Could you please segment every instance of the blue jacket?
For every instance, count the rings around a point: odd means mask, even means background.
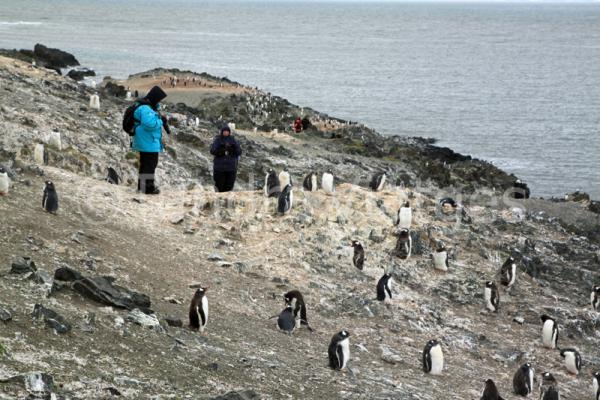
[[[163,123],[159,114],[148,105],[140,105],[133,114],[136,121],[140,121],[135,128],[135,134],[133,138],[132,147],[134,151],[143,152],[162,152],[163,148],[162,141],[162,129]]]
[[[216,136],[211,147],[210,152],[214,157],[213,167],[214,171],[226,171],[231,172],[237,169],[238,160],[242,153],[240,145],[231,135],[226,137],[220,134],[221,135]]]

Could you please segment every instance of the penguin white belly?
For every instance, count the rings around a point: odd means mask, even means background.
[[[400,209],[399,222],[399,228],[404,229],[410,229],[412,224],[412,209],[408,207],[403,207]]]
[[[44,165],[44,145],[42,144],[36,144],[34,150],[34,161],[39,165]]]
[[[344,339],[338,344],[341,346],[342,350],[343,358],[344,358],[341,366],[340,365],[340,369],[345,369],[350,356],[350,354],[349,339]]]
[[[579,372],[577,368],[576,362],[576,358],[574,353],[569,352],[565,354],[565,365],[567,369],[570,373],[575,374],[577,375]]]
[[[548,320],[544,322],[542,333],[542,340],[543,346],[549,348],[553,349],[554,348],[553,337],[553,329],[554,323],[552,320]]]
[[[386,176],[384,173],[381,178],[379,184],[377,188],[377,191],[381,191],[384,188],[386,180]]]
[[[510,287],[514,284],[516,277],[516,264],[513,263],[511,266],[511,277],[509,282],[508,285]]]
[[[290,183],[290,176],[288,172],[282,171],[279,175],[280,186],[282,190],[283,189]]]
[[[597,306],[597,304],[595,302],[595,292],[592,292],[590,297],[590,301],[593,309],[596,310]]]
[[[201,325],[201,329],[202,329],[207,325],[208,319],[208,314],[209,310],[208,301],[206,296],[203,296],[202,299],[202,310],[204,311],[205,319],[204,324],[200,318],[200,321]]]
[[[447,262],[446,264],[447,257],[447,253],[448,252],[445,251],[441,252],[437,252],[433,253],[433,257],[434,265],[435,269],[443,271],[447,271]]]
[[[432,362],[430,374],[435,375],[441,375],[443,368],[444,362],[444,358],[441,346],[437,345],[430,350],[431,364]]]
[[[333,175],[326,173],[324,173],[322,179],[322,186],[323,190],[327,193],[333,193],[334,191]]]
[[[316,191],[318,188],[317,176],[316,175],[312,175],[311,178],[311,191]]]
[[[291,210],[293,203],[293,191],[291,190],[289,194],[289,209],[287,211]]]
[[[533,390],[534,386],[534,372],[533,368],[530,368],[529,371],[528,375],[529,385],[528,390],[528,394],[531,394]]]
[[[266,197],[269,197],[268,182],[269,175],[268,172],[265,176],[264,193]]]
[[[598,380],[594,378],[593,381],[592,387],[594,399],[597,400],[600,398],[599,388],[600,390],[600,388]]]
[[[6,173],[2,173],[1,175],[0,173],[0,194],[8,194],[10,181],[7,174]]]
[[[491,288],[486,287],[484,290],[484,296],[486,304],[486,308],[490,311],[494,312],[495,310],[495,308],[493,304],[492,303],[492,293]]]

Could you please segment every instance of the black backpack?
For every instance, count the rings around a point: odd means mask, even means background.
[[[142,105],[146,105],[150,104],[145,100],[143,99],[134,102],[134,103],[127,107],[124,113],[122,125],[124,131],[128,133],[129,136],[134,136],[135,134],[136,123],[141,122],[134,118],[134,114],[138,107]]]

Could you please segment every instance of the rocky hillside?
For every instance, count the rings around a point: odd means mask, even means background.
[[[589,307],[589,292],[599,278],[600,250],[592,235],[598,217],[577,203],[495,199],[514,179],[488,164],[435,147],[424,139],[384,138],[358,124],[347,124],[309,110],[316,126],[301,136],[287,133],[250,118],[237,133],[244,148],[238,192],[215,194],[209,179],[211,161],[206,151],[220,118],[238,124],[236,117],[177,103],[166,107],[175,130],[159,168],[160,197],[138,196],[132,185],[137,161],[119,124],[126,101],[99,87],[101,110],[89,109],[89,97],[95,90],[20,61],[0,57],[0,160],[12,177],[11,193],[0,198],[0,398],[65,398],[74,399],[122,398],[279,399],[283,398],[406,399],[479,399],[486,378],[495,380],[504,399],[511,399],[511,377],[522,362],[531,361],[538,373],[551,370],[565,399],[590,399],[591,374],[600,368],[600,316]],[[333,196],[320,192],[305,193],[296,184],[294,208],[287,217],[276,216],[274,199],[265,199],[259,189],[266,170],[286,166],[297,183],[310,171],[333,170],[341,183]],[[585,365],[578,378],[565,371],[559,352],[541,348],[541,314],[553,315],[560,322],[560,347],[579,347]],[[290,336],[277,331],[275,316],[283,309],[283,292],[298,288],[304,295],[313,332],[303,328]],[[497,315],[484,311],[483,290],[486,280],[498,280],[498,268],[511,253],[518,259],[517,283],[509,292],[500,288],[501,306]],[[396,209],[408,198],[414,208],[412,257],[404,261],[394,256]],[[210,316],[205,336],[187,328],[188,301],[198,285],[209,286]],[[327,347],[332,334],[349,329],[352,355],[347,373],[332,371],[327,366]],[[434,337],[442,342],[446,360],[443,376],[433,377],[421,372],[421,352],[426,342]],[[430,261],[431,246],[441,241],[453,250],[448,273],[435,272]],[[43,181],[54,181],[61,201],[57,215],[48,214],[40,207]],[[385,269],[395,278],[393,302],[386,304],[375,301],[375,285]],[[436,202],[449,194],[466,204],[465,212],[449,216],[440,213]],[[373,172],[387,170],[393,181],[380,193],[364,189]],[[367,253],[363,272],[352,266],[350,240],[361,239]],[[116,168],[126,181],[117,187],[104,182],[108,165]],[[34,160],[35,145],[44,143],[48,161],[39,164]],[[244,104],[254,104],[254,97],[269,95],[243,89]],[[62,134],[60,148],[48,140],[54,131]],[[279,117],[297,112],[294,105]]]

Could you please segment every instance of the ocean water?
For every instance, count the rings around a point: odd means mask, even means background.
[[[437,138],[440,144],[489,161],[527,181],[536,196],[558,196],[580,188],[600,200],[600,3],[556,4],[534,3],[386,3],[277,1],[262,2],[178,0],[0,0],[0,48],[31,48],[37,42],[67,50],[102,76],[122,77],[158,66],[204,71],[271,91],[294,102],[346,119],[363,122],[383,133]]]

